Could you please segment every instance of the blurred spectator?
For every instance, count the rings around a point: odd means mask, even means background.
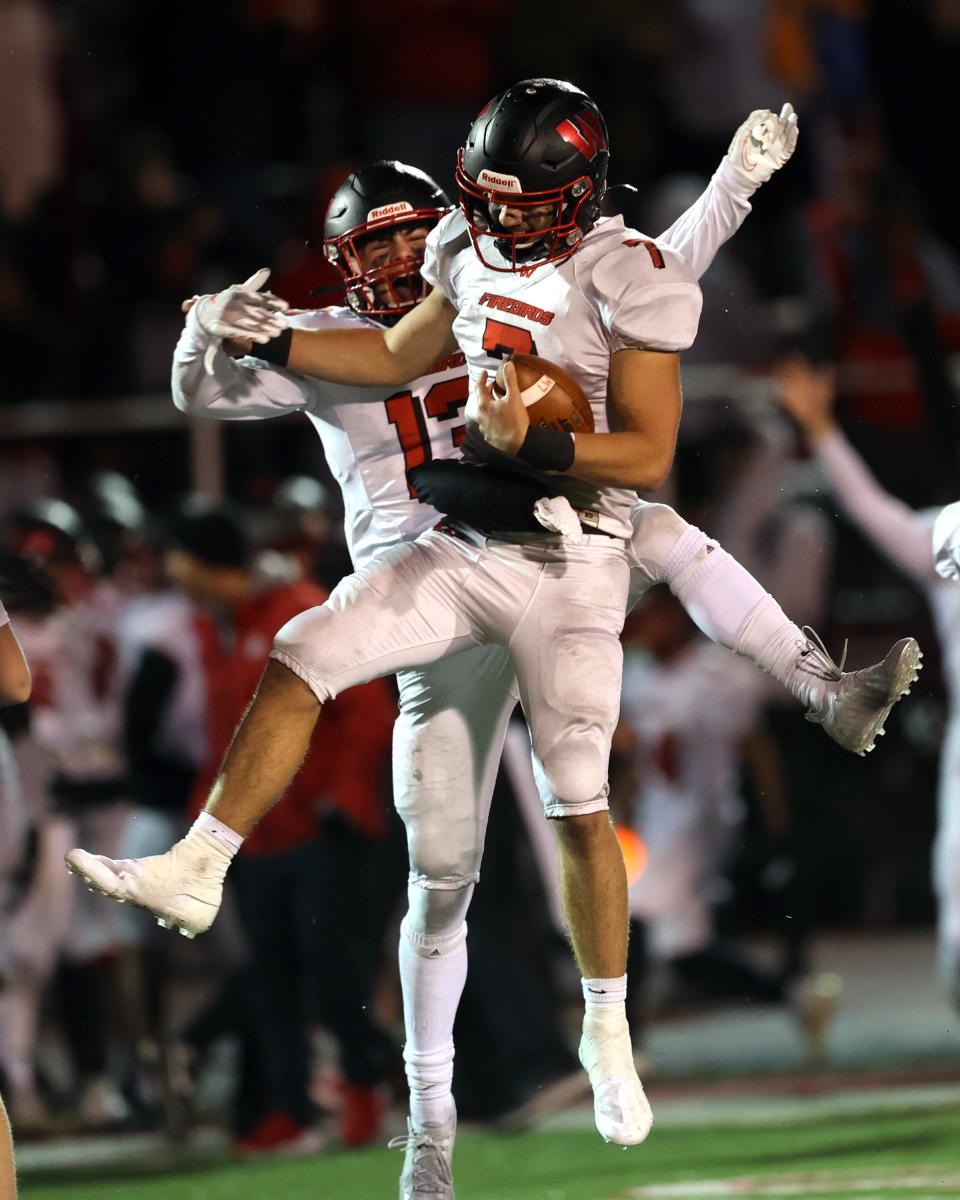
[[[675,978],[700,998],[748,1000],[792,1006],[810,1040],[811,1054],[823,1056],[825,1027],[836,1003],[837,981],[809,981],[793,976],[793,950],[780,970],[758,966],[734,944],[718,937],[714,913],[723,897],[723,878],[733,856],[746,815],[740,779],[742,767],[750,773],[772,859],[780,859],[780,870],[770,874],[782,893],[796,869],[789,850],[791,822],[779,753],[759,722],[765,684],[753,668],[702,639],[676,599],[663,587],[649,591],[633,612],[627,625],[622,717],[617,736],[617,750],[634,761],[635,795],[622,797],[624,814],[646,845],[646,866],[630,889],[630,910],[635,923],[631,939],[630,983],[634,1004],[642,1004],[645,951],[670,966]],[[785,896],[773,894],[769,903],[786,909]]]
[[[325,709],[307,758],[285,797],[246,839],[231,876],[253,960],[239,989],[244,1033],[241,1078],[233,1118],[238,1150],[252,1151],[313,1146],[318,1112],[311,1098],[310,1027],[319,1017],[338,1039],[346,1082],[340,1136],[346,1144],[364,1144],[376,1136],[384,1100],[377,1089],[394,1064],[395,1049],[369,1014],[370,969],[357,942],[355,882],[367,871],[378,840],[385,835],[388,806],[385,781],[394,708],[384,681],[351,691]],[[327,594],[315,583],[301,579],[293,564],[277,555],[255,560],[241,522],[228,510],[192,502],[171,523],[165,560],[168,575],[202,609],[197,624],[206,690],[207,753],[194,793],[202,803],[266,664],[274,633],[293,616],[324,601]]]
[[[342,512],[338,510],[333,494],[317,479],[304,475],[292,475],[281,481],[272,498],[270,514],[272,529],[269,539],[269,546],[297,561],[303,578],[318,580],[327,588],[333,588],[352,568],[344,537]]]
[[[43,568],[52,585],[56,607],[49,614],[26,617],[18,625],[34,677],[30,725],[31,741],[52,764],[53,775],[49,782],[49,814],[43,821],[42,849],[33,894],[37,905],[27,946],[35,986],[23,994],[19,1019],[11,1022],[28,1045],[30,1037],[22,1031],[35,1027],[39,987],[62,951],[64,959],[60,974],[64,998],[61,1017],[70,1042],[79,1083],[78,1111],[85,1122],[95,1126],[116,1124],[127,1116],[127,1106],[107,1072],[111,1022],[109,998],[115,990],[113,954],[118,940],[115,914],[104,914],[85,891],[61,886],[60,871],[49,875],[51,863],[84,836],[117,852],[127,813],[115,633],[123,599],[110,583],[97,579],[98,557],[77,512],[62,501],[48,499],[16,514],[7,526],[7,541],[16,551]]]
[[[793,458],[790,431],[776,414],[755,412],[749,424],[743,423],[740,412],[730,407],[720,446],[708,444],[704,451],[716,460],[713,510],[707,523],[718,539],[780,602],[797,625],[819,625],[826,615],[833,563],[832,525],[800,491],[797,466]]]
[[[5,49],[5,68],[0,77],[0,110],[4,115],[0,128],[0,207],[6,216],[16,221],[29,216],[40,196],[58,180],[60,173],[61,120],[55,89],[55,63],[58,47],[57,27],[44,0],[5,0],[0,6],[0,43]]]
[[[92,479],[89,489],[101,503],[91,508],[96,537],[115,580],[133,595],[119,619],[117,629],[118,676],[122,700],[122,735],[131,808],[120,839],[120,858],[130,859],[158,853],[185,831],[195,776],[206,755],[206,698],[194,609],[189,600],[162,583],[156,551],[141,527],[142,513],[125,480],[108,472]],[[162,1113],[172,1134],[184,1132],[180,1096],[172,1093],[168,1018],[172,949],[169,939],[162,937],[150,915],[128,906],[122,911],[117,936],[121,947],[119,971],[126,1056],[126,1092],[138,1109],[139,1121],[153,1121]]]
[[[780,402],[800,426],[816,456],[831,489],[849,517],[892,562],[921,586],[932,609],[943,652],[943,668],[948,700],[948,714],[941,751],[937,834],[933,854],[933,880],[939,906],[939,951],[941,980],[951,998],[960,1006],[960,718],[957,707],[960,696],[960,662],[955,635],[960,624],[960,590],[954,581],[942,578],[935,570],[932,546],[933,525],[939,509],[913,510],[883,488],[842,432],[834,414],[836,373],[828,368],[817,369],[799,358],[780,364]]]

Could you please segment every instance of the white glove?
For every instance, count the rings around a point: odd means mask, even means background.
[[[735,133],[727,153],[728,160],[746,180],[758,186],[769,181],[775,171],[784,165],[794,152],[798,136],[798,119],[790,103],[785,103],[778,117],[771,110],[754,110]]]
[[[198,297],[193,308],[195,319],[201,330],[216,341],[208,348],[203,360],[208,374],[212,374],[215,354],[224,338],[242,341],[251,340],[256,343],[264,343],[279,335],[288,326],[284,314],[290,305],[270,292],[260,292],[270,275],[269,268],[261,268],[243,283],[231,286],[217,294]]]
[[[288,326],[284,314],[289,307],[288,303],[269,292],[259,292],[271,274],[268,268],[262,268],[243,283],[231,286],[217,294],[200,296],[195,305],[195,315],[200,328],[212,337],[254,341],[264,343],[279,335]]]
[[[553,498],[541,498],[534,504],[534,515],[539,524],[551,532],[559,533],[563,538],[573,544],[580,545],[583,541],[583,532],[579,518],[566,497],[561,496]]]

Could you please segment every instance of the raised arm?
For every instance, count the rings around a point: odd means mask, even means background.
[[[780,403],[802,428],[837,497],[850,517],[897,566],[924,584],[937,580],[932,551],[932,517],[916,511],[883,489],[856,451],[844,436],[833,415],[835,385],[832,371],[816,368],[796,357],[781,365],[778,371]]]
[[[289,351],[284,364],[292,371],[339,383],[367,386],[404,384],[426,373],[437,360],[454,352],[458,346],[451,330],[456,311],[440,289],[436,289],[391,328],[342,329],[313,331],[294,330],[290,339]]]
[[[171,388],[175,406],[185,413],[225,420],[251,420],[267,418],[307,409],[311,401],[310,384],[274,367],[257,367],[251,359],[237,361],[226,353],[219,338],[213,337],[200,326],[195,305],[188,313],[185,326],[174,353],[171,376]]]
[[[687,261],[695,278],[699,279],[708,269],[721,246],[738,230],[751,211],[750,196],[790,159],[798,138],[797,118],[790,104],[785,104],[778,116],[769,110],[758,110],[750,114],[736,132],[728,150],[704,192],[657,240],[660,244],[670,246]]]

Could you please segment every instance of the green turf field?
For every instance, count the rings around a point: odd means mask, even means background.
[[[870,1110],[868,1099],[861,1111],[752,1127],[743,1124],[655,1130],[647,1145],[630,1152],[603,1144],[594,1132],[536,1133],[511,1138],[467,1133],[459,1138],[455,1163],[458,1200],[695,1200],[705,1197],[774,1196],[781,1200],[928,1200],[932,1197],[960,1197],[960,1108]],[[226,1164],[183,1167],[176,1173],[85,1179],[26,1178],[23,1189],[24,1200],[395,1200],[400,1153],[380,1151],[334,1154],[295,1162]]]

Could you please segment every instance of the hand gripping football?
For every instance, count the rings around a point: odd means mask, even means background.
[[[515,367],[523,401],[532,426],[547,427],[574,433],[594,431],[594,418],[588,399],[576,381],[560,367],[540,357],[524,354],[515,354],[509,359]],[[502,364],[493,383],[494,395],[501,396],[505,392]]]

